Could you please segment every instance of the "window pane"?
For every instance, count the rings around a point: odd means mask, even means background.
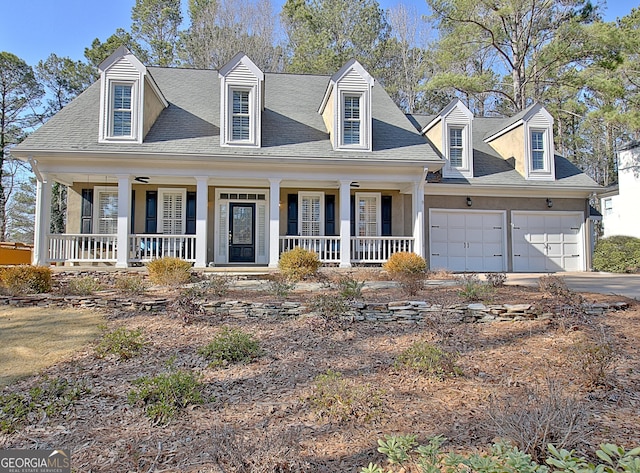
[[[372,196],[370,197],[360,197],[358,203],[358,226],[357,230],[358,236],[378,236],[377,207],[377,197]]]
[[[115,85],[113,90],[112,129],[113,136],[131,136],[131,124],[132,112],[131,103],[132,87],[128,85]]]
[[[233,121],[232,140],[249,140],[249,116],[233,116]]]
[[[131,135],[131,111],[115,111],[113,118],[113,135],[118,136],[127,136]]]
[[[449,128],[449,159],[451,167],[461,167],[463,164],[463,137],[462,128]]]
[[[250,124],[249,101],[249,91],[241,91],[233,90],[233,97],[232,124],[232,140],[250,140]]]
[[[531,142],[532,164],[532,170],[544,170],[544,136],[543,132],[535,131],[531,133]]]
[[[131,86],[121,85],[116,85],[114,88],[114,109],[131,109]]]
[[[360,96],[344,96],[344,103],[343,134],[343,144],[347,145],[360,144]]]
[[[117,230],[118,202],[118,194],[115,192],[99,192],[98,213],[98,233],[103,234],[115,234]]]
[[[233,91],[233,113],[236,114],[238,113],[247,114],[249,113],[249,91]]]

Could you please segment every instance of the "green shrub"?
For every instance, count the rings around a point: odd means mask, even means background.
[[[7,292],[11,295],[32,294],[45,293],[51,291],[52,281],[52,272],[50,268],[42,266],[18,265],[20,266],[6,267],[0,273],[0,282]]]
[[[350,309],[349,305],[344,297],[340,295],[321,293],[323,294],[318,294],[312,297],[309,302],[309,307],[311,310],[327,320],[336,320]]]
[[[132,275],[126,275],[118,276],[115,282],[115,287],[120,291],[126,294],[133,295],[142,295],[147,289],[147,285],[143,276],[138,274],[134,274]]]
[[[423,274],[426,269],[426,262],[424,258],[414,253],[408,252],[398,252],[392,254],[388,261],[382,267],[393,277],[398,275],[415,274]]]
[[[380,417],[383,410],[383,393],[369,384],[359,385],[344,379],[341,373],[329,370],[324,374],[318,375],[315,379],[314,391],[308,399],[312,407],[319,416],[341,421],[354,420],[364,422],[369,422]]]
[[[103,357],[112,354],[117,356],[122,360],[130,359],[139,353],[145,345],[146,341],[143,335],[142,330],[138,329],[134,330],[129,330],[123,327],[119,327],[113,331],[105,334],[96,348],[96,352],[99,357]]]
[[[128,401],[130,405],[144,407],[148,417],[159,424],[166,424],[178,414],[179,410],[193,404],[204,404],[203,386],[196,376],[190,372],[179,370],[173,372],[152,377],[141,377],[132,383],[137,387],[128,392]]]
[[[427,445],[420,445],[416,447],[415,436],[411,435],[398,436],[386,435],[384,440],[378,439],[379,451],[386,455],[391,468],[386,470],[376,464],[371,463],[361,469],[360,473],[386,473],[402,472],[441,473],[547,473],[551,471],[559,473],[637,473],[640,469],[640,447],[627,451],[622,447],[612,444],[602,444],[593,457],[599,459],[599,463],[595,464],[583,456],[579,456],[573,451],[558,449],[551,444],[547,446],[546,465],[538,462],[528,454],[503,441],[496,442],[487,453],[458,454],[454,451],[444,452],[441,447],[447,439],[441,436],[430,437]]]
[[[461,375],[461,369],[455,365],[455,356],[425,341],[419,341],[414,343],[397,357],[395,364],[395,368],[408,368],[439,379],[444,379],[445,377]]]
[[[619,273],[634,273],[640,271],[640,239],[627,236],[612,236],[612,237],[601,239],[597,244],[594,251],[593,264],[594,270]]]
[[[230,289],[234,280],[232,277],[225,275],[212,275],[202,283],[202,287],[204,291],[204,295],[212,294],[217,297],[222,297],[226,296]]]
[[[152,261],[147,264],[150,279],[152,283],[159,285],[176,287],[189,282],[191,277],[190,271],[191,267],[191,263],[174,257],[164,257]]]
[[[92,294],[96,291],[100,290],[101,286],[99,282],[94,277],[90,276],[82,276],[84,277],[74,278],[70,279],[66,287],[61,291],[70,295],[87,296]]]
[[[466,301],[475,301],[484,300],[491,297],[495,287],[487,283],[481,282],[476,274],[470,273],[472,274],[465,274],[459,279],[462,287],[458,292],[458,295]]]
[[[198,350],[199,354],[209,361],[211,366],[222,366],[233,363],[248,363],[261,356],[263,353],[259,343],[254,336],[237,329],[233,329],[225,326],[220,333],[216,336],[212,342]]]
[[[45,414],[49,418],[60,414],[83,395],[89,392],[88,388],[81,384],[70,382],[65,379],[56,379],[50,380],[45,378],[43,382],[32,388],[26,393],[17,393],[0,395],[0,432],[11,433],[27,424],[32,417],[40,418]]]
[[[362,296],[362,290],[366,281],[358,281],[349,275],[341,275],[337,281],[337,286],[340,296],[346,299],[360,299]]]
[[[286,278],[292,281],[299,281],[315,275],[318,271],[322,264],[319,259],[317,253],[298,247],[281,254],[279,262],[279,269]]]

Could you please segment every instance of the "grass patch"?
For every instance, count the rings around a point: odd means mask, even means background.
[[[425,341],[419,341],[414,343],[397,357],[395,364],[395,368],[408,368],[439,379],[444,379],[445,377],[458,376],[462,374],[461,370],[455,363],[455,356]]]
[[[95,339],[100,333],[99,325],[103,322],[103,315],[98,311],[64,309],[53,307],[29,307],[21,308],[1,307],[0,312],[0,388],[10,384],[21,378],[34,374],[66,358]]]

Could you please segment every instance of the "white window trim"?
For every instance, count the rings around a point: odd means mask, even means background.
[[[467,161],[466,156],[466,126],[462,125],[452,124],[447,125],[447,158],[449,162],[449,167],[457,169],[466,169],[465,162]],[[451,140],[451,130],[461,130],[461,140],[462,144],[461,149],[461,164],[455,167],[452,162],[450,156],[452,147]]]
[[[359,203],[361,198],[368,198],[372,197],[376,199],[376,235],[369,235],[370,237],[377,236],[381,236],[381,193],[371,192],[355,192],[355,225],[356,237],[360,237],[358,230],[359,228]],[[366,238],[366,236],[362,236],[362,238]]]
[[[337,149],[355,151],[371,151],[371,114],[370,91],[339,88],[339,93],[336,94],[338,103],[334,112],[336,119],[334,131],[337,131]],[[344,140],[345,110],[345,97],[358,97],[360,108],[360,141],[356,144],[345,144]]]
[[[124,141],[125,142],[138,141],[140,132],[138,128],[140,123],[140,100],[139,81],[115,78],[108,78],[106,86],[106,95],[104,105],[106,112],[102,114],[102,120],[107,122],[102,122],[102,142]],[[114,135],[113,131],[114,119],[114,101],[115,87],[119,85],[131,86],[131,135]]]
[[[363,145],[363,113],[364,109],[363,104],[363,93],[344,91],[341,95],[341,105],[340,109],[341,115],[341,147],[346,148],[361,148]],[[359,127],[359,141],[356,143],[345,143],[346,134],[345,129],[347,122],[358,122]],[[353,119],[346,120],[346,102],[347,98],[356,99],[358,100],[358,109],[359,117],[357,120]]]
[[[603,199],[603,215],[613,215],[613,199],[611,197]]]
[[[100,234],[100,204],[101,194],[106,193],[113,193],[118,194],[118,186],[95,186],[94,189],[94,200],[93,223],[93,234]],[[115,224],[116,232],[112,233],[115,235],[117,232],[117,208],[118,202],[116,198],[116,211]]]
[[[320,234],[317,236],[325,236],[325,196],[324,192],[314,192],[302,191],[298,193],[298,222],[299,236],[316,236],[314,235],[302,235],[302,201],[304,197],[320,197]]]
[[[444,172],[444,177],[473,177],[472,168],[472,158],[471,160],[472,147],[470,133],[470,124],[466,123],[452,122],[445,122],[445,126],[443,126],[443,138],[446,162]],[[450,159],[450,129],[462,129],[462,162],[460,166],[452,166]]]
[[[184,235],[186,231],[186,209],[187,201],[186,203],[187,192],[186,188],[158,188],[157,218],[157,226],[158,230],[163,231],[164,225],[163,210],[164,194],[181,194],[182,196],[183,208],[181,226],[181,231],[178,235]]]
[[[227,101],[228,105],[228,115],[227,140],[228,144],[249,145],[255,144],[255,96],[253,87],[246,87],[229,85],[228,90],[228,97]],[[249,102],[248,106],[249,128],[249,138],[245,140],[233,138],[233,119],[234,115],[233,110],[233,93],[236,92],[247,92]]]
[[[552,137],[551,127],[529,126],[525,127],[525,178],[533,180],[555,180],[554,160],[553,135]],[[541,132],[543,135],[544,157],[543,161],[544,165],[542,169],[533,170],[532,132]]]

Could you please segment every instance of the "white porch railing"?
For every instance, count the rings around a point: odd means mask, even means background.
[[[385,263],[394,252],[414,252],[414,237],[351,237],[351,262],[358,263]],[[285,252],[297,247],[316,252],[323,263],[340,263],[340,236],[332,236],[302,237],[298,236],[280,236],[280,253]]]
[[[326,263],[333,263],[340,262],[340,236],[315,236],[311,237],[291,236],[280,236],[280,253],[291,250],[296,247],[300,247],[307,250],[313,251],[317,253],[321,262]]]
[[[113,234],[49,234],[48,239],[49,256],[47,261],[51,262],[115,262],[117,258],[117,237]]]
[[[414,252],[414,237],[405,237],[381,236],[379,237],[351,237],[351,261],[358,263],[383,263],[387,261],[393,253],[400,252]]]
[[[156,259],[168,256],[182,259],[191,262],[195,262],[196,256],[196,235],[170,235],[148,234],[135,234],[129,236],[129,262],[147,262]]]

